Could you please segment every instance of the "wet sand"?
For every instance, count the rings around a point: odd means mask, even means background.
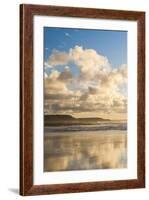
[[[73,131],[65,132],[45,132],[44,139],[44,171],[64,171],[79,170],[104,169],[127,168],[127,130],[109,130],[107,131],[75,131],[75,134]]]

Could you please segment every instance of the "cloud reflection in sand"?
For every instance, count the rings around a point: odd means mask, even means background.
[[[119,131],[113,130],[115,131],[108,131],[107,133],[100,131],[84,132],[70,133],[72,132],[64,133],[53,133],[45,134],[44,139],[44,171],[55,171],[76,170],[99,169],[127,168],[127,136],[126,131]]]

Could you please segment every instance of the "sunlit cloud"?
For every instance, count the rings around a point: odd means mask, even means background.
[[[53,50],[46,62],[46,67],[50,66],[52,70],[48,76],[45,76],[45,105],[50,105],[45,107],[45,112],[50,113],[67,113],[75,115],[84,113],[99,113],[99,116],[103,114],[119,114],[126,114],[127,104],[127,66],[124,64],[116,68],[112,68],[107,57],[100,54],[93,49],[85,49],[81,46],[76,46],[67,52]],[[73,63],[79,70],[78,76],[74,76],[73,72],[71,70],[70,65]],[[56,66],[62,66],[63,70],[61,72],[56,69]]]
[[[45,69],[47,68],[51,68],[53,67],[46,62],[44,62],[44,65]]]

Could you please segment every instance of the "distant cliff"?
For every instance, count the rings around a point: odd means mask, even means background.
[[[89,117],[91,118],[77,118],[73,117],[70,115],[44,115],[44,125],[47,126],[52,126],[57,125],[55,126],[68,125],[92,125],[97,123],[101,121],[110,121],[109,119],[105,119],[96,117],[93,118]]]

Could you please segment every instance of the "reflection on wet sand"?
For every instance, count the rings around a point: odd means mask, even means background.
[[[57,132],[53,133],[45,133],[44,140],[44,171],[54,171],[77,170],[97,169],[120,168],[127,168],[127,136],[126,131],[121,131],[115,130],[113,131],[107,131],[106,133],[102,131],[82,132],[75,132],[75,134],[70,132],[61,133]]]

